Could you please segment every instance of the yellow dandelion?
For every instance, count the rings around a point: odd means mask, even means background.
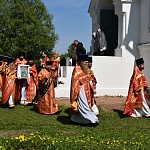
[[[24,135],[20,135],[19,138],[20,140],[24,141],[25,137]]]
[[[39,135],[40,140],[42,140],[44,139],[40,136]]]
[[[52,144],[53,145],[54,145],[55,141],[53,139]]]
[[[16,137],[14,138],[17,140],[20,138]]]

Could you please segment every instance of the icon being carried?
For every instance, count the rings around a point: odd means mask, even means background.
[[[27,72],[27,68],[23,67],[21,69],[21,78],[27,78],[28,76]]]

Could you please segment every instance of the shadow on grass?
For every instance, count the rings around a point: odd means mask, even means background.
[[[9,104],[7,103],[3,104],[0,104],[0,108],[4,108],[5,109],[6,108],[12,110],[14,110],[14,107],[9,107]]]
[[[38,106],[36,105],[34,105],[30,110],[35,112],[38,113]]]
[[[70,116],[72,115],[72,109],[70,108],[67,109],[66,108],[64,112]]]
[[[0,108],[8,108],[8,104],[0,104]]]
[[[113,109],[114,112],[117,112],[120,118],[125,118],[125,115],[123,115],[123,111],[121,110],[119,110]]]
[[[57,119],[57,121],[61,122],[62,124],[66,124],[70,125],[70,116],[58,116]]]
[[[71,124],[70,121],[71,116],[72,112],[71,108],[68,108],[63,111],[67,114],[69,115],[67,116],[59,116],[57,117],[57,121],[61,122],[62,124],[66,124],[70,125]]]

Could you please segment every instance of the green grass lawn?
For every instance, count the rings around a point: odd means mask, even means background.
[[[60,106],[62,110],[61,114],[49,115],[43,115],[37,113],[37,108],[32,106],[25,106],[18,105],[13,109],[11,110],[7,108],[0,108],[0,149],[15,149],[23,150],[21,149],[40,150],[47,150],[45,149],[54,150],[101,150],[113,149],[116,150],[150,150],[150,138],[149,134],[150,124],[150,118],[125,118],[122,116],[122,112],[118,111],[111,113],[100,109],[100,113],[99,118],[100,124],[96,127],[86,127],[74,125],[70,125],[70,107]]]

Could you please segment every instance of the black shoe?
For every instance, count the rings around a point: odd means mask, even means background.
[[[99,125],[98,121],[97,123],[91,123],[86,126],[93,127],[97,127],[95,126]]]

